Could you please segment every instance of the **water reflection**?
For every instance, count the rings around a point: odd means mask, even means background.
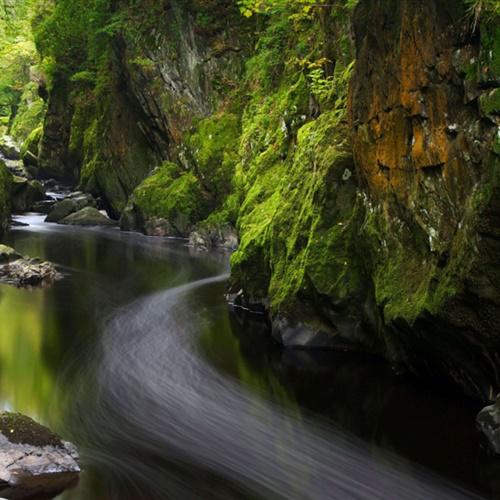
[[[174,299],[163,290],[224,273],[229,266],[224,255],[191,253],[182,243],[125,234],[115,231],[85,230],[42,224],[40,217],[29,217],[30,227],[15,229],[8,238],[20,252],[55,261],[67,276],[50,289],[30,291],[0,286],[0,402],[4,408],[25,412],[76,442],[81,448],[86,470],[78,487],[60,497],[69,500],[163,498],[189,498],[242,498],[303,497],[308,490],[328,499],[327,488],[316,481],[318,472],[335,479],[335,474],[318,459],[345,464],[344,474],[351,470],[347,458],[356,457],[359,477],[374,471],[388,482],[377,493],[400,492],[400,498],[431,498],[439,490],[441,498],[452,497],[453,488],[438,489],[439,483],[408,462],[394,460],[393,450],[459,483],[486,494],[496,491],[492,463],[480,452],[478,437],[473,425],[475,406],[395,375],[383,362],[362,355],[283,351],[271,342],[263,324],[230,314],[222,299],[225,287],[223,279],[188,288]],[[334,433],[332,422],[348,432],[349,438]],[[357,438],[371,444],[361,454]],[[186,433],[180,446],[174,446],[176,435]],[[363,485],[356,484],[358,494],[363,497]],[[387,473],[395,465],[397,478]]]

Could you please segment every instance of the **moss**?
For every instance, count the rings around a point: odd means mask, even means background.
[[[485,115],[494,115],[492,114],[500,115],[500,88],[496,88],[487,93],[483,94],[480,99],[480,103],[481,109]]]
[[[46,108],[44,101],[39,97],[37,85],[33,82],[31,82],[25,86],[18,111],[11,126],[11,135],[21,144],[27,139],[31,132],[39,127],[43,121]]]
[[[21,150],[21,156],[24,157],[29,151],[32,155],[36,157],[38,156],[39,146],[43,133],[43,126],[39,126],[32,131],[26,139],[22,145]]]
[[[482,69],[481,73],[483,79],[489,79],[494,80],[500,78],[500,26],[498,20],[498,16],[497,18],[481,23],[481,61]]]
[[[195,127],[195,131],[186,136],[184,143],[189,149],[194,162],[193,168],[200,181],[213,198],[214,207],[219,206],[232,191],[232,178],[238,159],[237,155],[240,135],[240,121],[238,115],[231,113],[221,112],[199,122]]]
[[[61,438],[45,427],[38,424],[29,417],[16,413],[4,412],[0,414],[0,431],[11,443],[25,444],[38,447],[49,446],[62,447],[63,445]]]
[[[159,167],[134,190],[131,201],[135,207],[140,213],[143,220],[158,218],[168,221],[177,231],[179,236],[186,236],[195,223],[205,218],[208,213],[206,205],[206,196],[198,180],[192,172],[184,172],[175,164],[167,162]]]

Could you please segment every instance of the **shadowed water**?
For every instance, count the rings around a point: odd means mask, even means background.
[[[58,263],[68,276],[49,290],[25,291],[1,287],[0,396],[4,407],[23,411],[47,423],[79,445],[86,471],[79,486],[61,497],[66,499],[259,498],[273,499],[372,498],[424,499],[471,498],[490,493],[495,486],[487,477],[492,466],[481,453],[473,424],[474,406],[395,375],[380,361],[349,354],[283,352],[269,342],[262,324],[242,323],[227,311],[223,296],[228,266],[227,258],[219,254],[195,254],[178,242],[147,238],[113,231],[83,230],[42,224],[40,218],[29,217],[30,227],[15,230],[9,238],[21,252],[40,255]]]

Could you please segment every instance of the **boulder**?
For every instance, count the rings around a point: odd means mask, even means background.
[[[95,207],[96,205],[95,199],[89,194],[81,192],[75,192],[70,194],[64,199],[55,204],[48,214],[45,222],[59,222],[71,214],[79,211],[86,207]]]
[[[15,176],[13,180],[12,199],[12,208],[14,212],[25,212],[31,210],[34,204],[45,199],[46,198],[45,189],[39,181],[33,180],[29,180],[23,177]]]
[[[86,207],[70,215],[59,221],[60,224],[70,225],[87,226],[112,226],[116,225],[116,222],[109,218],[93,207]]]
[[[146,235],[150,236],[167,237],[172,236],[174,237],[179,235],[169,220],[159,217],[152,217],[147,219],[144,223],[144,227],[143,231]]]
[[[31,209],[35,212],[46,214],[48,214],[52,209],[57,202],[56,200],[52,199],[48,199],[46,200],[38,201],[32,205]]]
[[[75,446],[63,440],[47,428],[38,424],[30,418],[23,415],[4,412],[0,414],[0,496],[4,498],[26,499],[31,498],[51,498],[77,483],[80,470],[78,453]]]
[[[4,263],[0,264],[0,283],[4,283],[20,287],[27,287],[44,286],[52,284],[53,282],[62,278],[62,276],[52,263],[35,259],[22,258],[16,254],[11,254],[11,260],[7,259]]]
[[[212,248],[219,248],[232,251],[236,250],[238,246],[238,237],[235,229],[230,225],[225,225],[223,226],[215,226],[207,228],[201,228],[191,233],[189,237],[189,245],[198,249],[206,251]]]
[[[491,448],[496,454],[500,454],[500,395],[498,395],[495,404],[486,407],[481,410],[477,416],[476,422],[479,429],[486,437]]]

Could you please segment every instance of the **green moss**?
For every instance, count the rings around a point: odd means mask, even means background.
[[[490,115],[494,115],[492,114],[500,115],[500,88],[496,88],[487,93],[482,95],[480,99],[480,103],[481,109],[485,115]]]
[[[37,158],[38,154],[39,146],[43,133],[43,126],[39,126],[32,131],[26,139],[23,144],[21,148],[21,156],[24,157],[28,151],[30,153]]]
[[[33,82],[31,82],[25,86],[18,110],[12,123],[10,132],[17,142],[22,144],[27,139],[31,132],[39,127],[43,121],[46,108],[44,101],[38,96],[38,90],[37,85]]]
[[[140,213],[143,220],[155,218],[164,219],[177,229],[179,235],[186,236],[195,223],[205,218],[208,213],[206,205],[206,196],[196,176],[191,172],[184,172],[175,164],[167,162],[159,167],[134,190],[131,201],[135,207]]]
[[[194,162],[193,169],[207,191],[212,194],[214,207],[219,206],[232,190],[232,178],[238,159],[237,153],[239,144],[240,130],[240,121],[238,116],[232,113],[221,112],[201,121],[195,126],[195,131],[187,135],[184,142],[189,149]]]
[[[4,412],[0,414],[0,431],[10,442],[29,445],[39,447],[47,446],[62,447],[63,445],[61,438],[45,427],[38,424],[29,417],[16,413]]]

